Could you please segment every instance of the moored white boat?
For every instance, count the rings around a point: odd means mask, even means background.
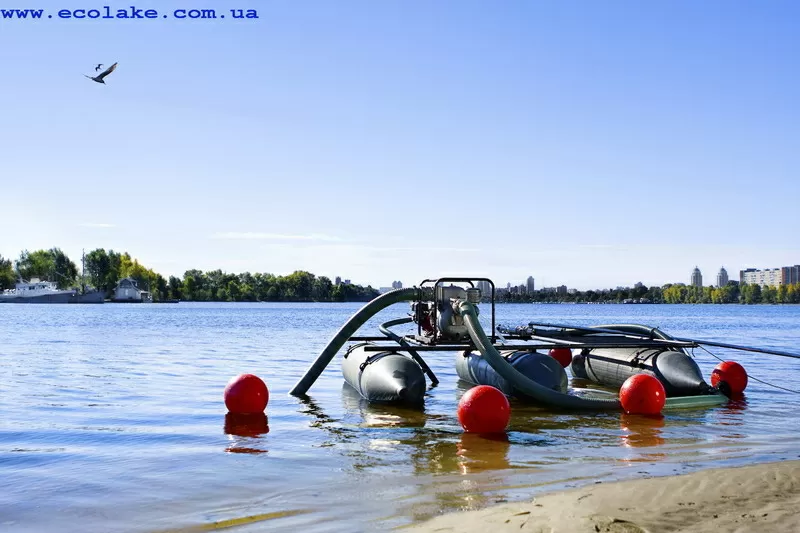
[[[20,282],[16,283],[15,288],[6,290],[0,293],[0,303],[69,303],[78,295],[78,291],[74,289],[68,289],[64,290],[58,289],[56,283],[48,281],[42,281],[37,278],[32,278],[30,282]]]

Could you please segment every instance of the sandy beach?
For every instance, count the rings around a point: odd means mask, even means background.
[[[543,495],[530,502],[504,504],[481,510],[443,515],[408,529],[421,532],[520,532],[608,532],[619,533],[680,531],[697,533],[766,531],[773,532],[795,532],[800,530],[800,461],[784,461],[742,467],[706,470],[684,475],[641,479],[612,483],[601,483],[567,491]]]

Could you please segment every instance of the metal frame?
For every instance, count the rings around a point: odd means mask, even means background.
[[[651,335],[630,333],[614,330],[567,325],[530,322],[528,325],[535,328],[531,333],[503,333],[503,339],[521,341],[523,343],[505,344],[497,344],[498,338],[496,320],[496,286],[490,278],[443,277],[436,279],[424,279],[419,286],[420,291],[418,303],[423,302],[424,289],[433,290],[432,299],[434,306],[431,312],[433,319],[433,337],[423,336],[422,325],[417,322],[417,335],[406,335],[401,338],[408,344],[405,346],[385,336],[352,336],[348,340],[352,342],[389,342],[389,345],[364,346],[366,352],[383,352],[389,347],[399,352],[417,351],[422,352],[459,351],[474,350],[476,346],[471,342],[437,342],[439,310],[435,304],[438,288],[453,283],[466,283],[474,289],[476,282],[487,282],[491,288],[490,300],[491,306],[491,343],[498,350],[543,350],[561,347],[573,349],[620,348],[692,348],[700,346],[692,339],[677,339],[671,340],[655,338]],[[536,331],[535,327],[549,329],[552,331]],[[573,332],[584,332],[583,336]],[[596,334],[590,336],[584,333]]]

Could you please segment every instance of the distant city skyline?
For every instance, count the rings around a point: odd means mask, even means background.
[[[793,265],[760,269],[752,268],[742,269],[737,273],[744,278],[735,282],[755,283],[770,285],[776,285],[780,283],[800,283],[800,265]],[[726,268],[722,265],[716,275],[716,284],[703,283],[702,270],[697,266],[691,271],[689,283],[681,281],[669,281],[659,284],[648,285],[639,281],[631,284],[603,287],[596,287],[579,290],[631,288],[641,286],[656,286],[660,287],[671,284],[679,284],[701,286],[714,286],[718,287],[726,285],[731,281]],[[528,276],[525,283],[518,283],[514,281],[498,282],[498,280],[493,280],[497,289],[516,290],[529,293],[535,291],[534,276]],[[562,284],[553,286],[539,288],[538,290],[551,290],[563,293],[577,289],[573,287]],[[490,290],[489,286],[483,282],[478,282],[477,287],[484,291]]]

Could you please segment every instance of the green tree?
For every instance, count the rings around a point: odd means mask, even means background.
[[[24,250],[21,254],[17,262],[17,268],[22,278],[29,281],[33,277],[47,279],[53,275],[54,261],[51,255],[45,250],[39,250],[32,252]]]
[[[154,299],[156,301],[161,301],[169,299],[169,293],[167,281],[164,277],[159,274],[156,274],[155,284]]]
[[[776,292],[776,303],[788,303],[788,285],[779,285]]]
[[[744,303],[749,304],[755,304],[761,302],[761,286],[757,284],[749,284],[742,287],[742,292]]]
[[[168,289],[169,287],[168,298],[170,299],[179,300],[183,298],[182,291],[182,283],[180,279],[174,276],[170,276],[168,282]]]
[[[205,301],[203,286],[204,277],[202,272],[198,270],[190,270],[185,272],[181,291],[185,299],[189,301]]]
[[[63,251],[58,248],[52,248],[48,250],[38,250],[33,252],[23,251],[20,256],[17,266],[21,276],[26,279],[37,278],[55,282],[59,288],[64,289],[74,286],[77,278],[78,271],[76,266]]]
[[[236,278],[231,280],[228,280],[224,291],[225,293],[224,301],[234,302],[241,301],[242,292],[241,291],[241,286]]]
[[[93,250],[86,254],[84,263],[85,272],[88,276],[89,284],[98,290],[105,292],[107,296],[111,294],[118,280],[118,272],[114,268],[114,258],[103,248]]]
[[[266,300],[269,301],[277,301],[280,295],[279,292],[277,285],[271,285],[267,291],[266,296]]]
[[[315,279],[312,288],[312,298],[316,301],[322,301],[320,302],[330,301],[333,289],[333,285],[330,279],[324,276]]]
[[[774,287],[768,286],[763,286],[761,293],[761,302],[763,303],[774,304],[776,300],[777,291]]]
[[[800,303],[800,284],[790,284],[787,289],[787,303]]]
[[[10,259],[4,259],[0,254],[0,290],[2,290],[14,288],[16,280],[16,275],[13,269],[12,263]]]
[[[312,290],[314,285],[315,277],[313,274],[305,271],[296,271],[284,278],[284,282],[286,286],[287,293],[291,294],[291,299],[299,301],[310,301],[312,296]]]

